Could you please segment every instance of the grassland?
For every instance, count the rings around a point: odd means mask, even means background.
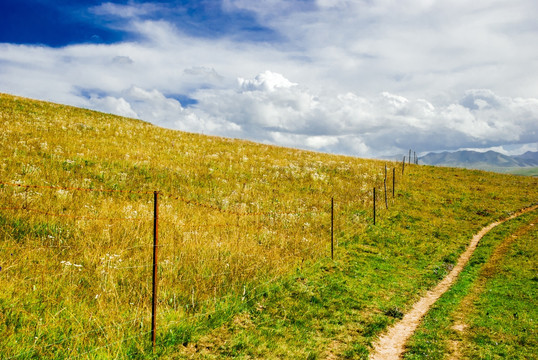
[[[537,179],[484,172],[410,165],[401,177],[401,164],[389,163],[388,210],[379,197],[378,222],[372,226],[372,187],[382,188],[385,162],[310,152],[162,129],[144,122],[71,107],[0,95],[1,151],[0,178],[0,289],[0,352],[7,358],[224,358],[323,358],[329,356],[356,358],[366,357],[374,338],[447,273],[472,236],[481,227],[538,201]],[[153,353],[149,339],[152,253],[153,191],[159,191],[159,289],[157,349]],[[330,260],[330,198],[335,198],[335,260]],[[395,198],[391,192],[391,167],[397,167]],[[116,191],[80,191],[73,188]],[[39,186],[31,188],[13,184]]]
[[[485,166],[481,169],[487,170],[485,171],[490,171],[509,174],[525,176],[532,176],[537,177],[538,175],[538,167],[494,167],[490,166],[490,167]]]
[[[516,168],[511,169],[511,170],[509,173],[517,175],[530,176],[538,177],[538,167],[530,167],[528,168],[520,168],[516,169]]]
[[[538,315],[536,283],[536,261],[538,253],[536,224],[538,220],[538,210],[498,227],[485,236],[454,287],[445,294],[428,314],[408,345],[405,359],[420,359],[424,358],[437,359],[455,358],[478,359],[509,358],[514,359],[534,359],[538,350],[536,319]]]

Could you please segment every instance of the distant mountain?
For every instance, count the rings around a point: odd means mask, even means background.
[[[529,151],[521,155],[514,156],[512,157],[521,161],[532,163],[534,165],[529,165],[532,166],[538,166],[538,152],[533,152]]]
[[[531,167],[538,167],[538,152],[527,152],[521,155],[509,156],[493,151],[482,152],[470,151],[458,151],[454,152],[430,153],[419,158],[419,164],[456,167],[461,167],[474,169],[493,170],[500,170],[512,168]]]

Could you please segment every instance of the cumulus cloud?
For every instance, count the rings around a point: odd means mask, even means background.
[[[282,75],[277,73],[274,73],[270,71],[266,71],[256,76],[256,78],[252,80],[248,80],[241,78],[238,79],[241,88],[246,91],[264,91],[273,92],[280,88],[289,88],[298,84],[292,83]]]
[[[105,19],[116,19],[113,26],[137,35],[131,41],[113,44],[73,45],[60,48],[6,44],[0,44],[0,91],[91,108],[146,120],[170,128],[218,135],[244,138],[281,145],[362,156],[376,156],[402,152],[410,148],[422,151],[519,146],[533,147],[538,138],[538,48],[534,46],[537,30],[534,17],[538,7],[535,2],[525,0],[488,2],[441,2],[429,0],[381,1],[318,0],[314,2],[273,0],[261,2],[226,0],[221,3],[222,11],[253,13],[260,26],[280,34],[278,41],[253,41],[237,35],[193,37],[175,18],[149,19],[156,14],[163,14],[164,4],[130,2],[122,5],[108,3],[92,8],[92,13]],[[194,99],[191,103],[182,103],[184,98]]]
[[[501,97],[488,90],[471,90],[463,94],[459,102],[437,107],[423,99],[408,99],[400,95],[384,92],[372,98],[361,97],[352,93],[339,94],[331,96],[316,93],[287,79],[283,75],[266,71],[251,79],[239,78],[236,89],[208,89],[197,91],[196,96],[199,102],[193,111],[201,118],[223,119],[234,125],[239,136],[266,142],[325,151],[352,154],[388,154],[412,147],[421,151],[432,151],[439,147],[454,149],[472,144],[486,147],[497,146],[505,142],[525,144],[535,142],[538,131],[538,100]]]
[[[98,110],[108,113],[112,113],[121,116],[133,118],[137,118],[138,114],[132,109],[130,104],[123,98],[116,98],[111,96],[99,97],[92,96],[90,99],[90,103],[92,108]]]
[[[386,115],[390,114],[402,124],[413,123],[409,116],[410,109],[418,108],[415,103],[408,107],[409,101],[403,97],[384,92],[372,101],[350,93],[330,97],[313,94],[310,90],[288,80],[282,74],[266,71],[251,79],[238,78],[236,87],[232,89],[203,89],[195,93],[198,103],[193,107],[184,108],[177,100],[167,97],[155,89],[149,91],[134,86],[122,92],[116,97],[91,97],[89,106],[102,110],[143,119],[159,119],[158,124],[164,126],[183,130],[247,138],[263,142],[316,150],[359,155],[371,154],[373,150],[393,148],[384,138],[380,143],[377,134],[385,128],[391,129],[391,118]],[[420,101],[416,103],[423,104],[431,111],[431,104]]]
[[[178,100],[167,97],[157,90],[145,90],[138,87],[134,86],[120,93],[118,97],[108,96],[102,98],[98,96],[91,96],[88,102],[88,106],[94,109],[125,116],[141,119],[159,119],[155,123],[161,126],[169,128],[193,132],[227,135],[230,136],[239,130],[238,125],[218,118],[213,118],[210,116],[199,117],[193,110],[184,108]]]

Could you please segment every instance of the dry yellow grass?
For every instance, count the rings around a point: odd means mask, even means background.
[[[287,272],[296,265],[328,253],[330,197],[336,196],[341,214],[352,204],[357,208],[368,206],[371,187],[383,177],[383,170],[377,162],[249,143],[245,141],[203,136],[158,128],[144,122],[58,105],[0,95],[0,120],[2,125],[0,178],[5,184],[0,189],[0,206],[6,227],[2,236],[2,301],[9,303],[10,319],[21,322],[20,331],[6,334],[10,344],[19,343],[10,355],[27,352],[46,356],[57,350],[49,344],[69,342],[72,354],[147,332],[150,309],[153,205],[152,191],[160,191],[160,265],[159,322],[162,328],[185,319],[189,314],[210,312],[227,301],[226,296],[235,296]],[[95,192],[74,190],[70,188],[130,190],[134,192]],[[13,186],[8,184],[52,186],[31,188]],[[108,346],[106,352],[118,347]]]
[[[343,242],[364,231],[371,222],[371,190],[375,186],[382,190],[385,162],[311,152],[168,130],[141,121],[0,94],[0,182],[0,281],[0,332],[0,351],[7,358],[57,357],[124,358],[148,355],[152,261],[153,191],[159,191],[159,333],[162,338],[186,321],[206,320],[256,294],[258,289],[295,269],[330,255],[330,201],[335,197],[337,242]],[[394,217],[382,237],[394,237],[402,247],[395,256],[426,258],[433,264],[461,248],[468,233],[484,223],[537,200],[535,179],[413,166],[409,176],[400,178],[401,164],[389,163],[389,169],[397,167],[398,200],[389,199],[390,212],[380,208],[381,218]],[[444,243],[424,241],[408,230],[423,217],[421,235],[439,237],[451,231],[456,235]],[[362,246],[377,252],[375,240]],[[74,188],[118,191],[81,191]],[[381,290],[388,297],[393,288]],[[31,188],[12,184],[37,185]]]

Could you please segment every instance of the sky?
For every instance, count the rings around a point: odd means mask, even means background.
[[[305,0],[165,0],[161,1],[39,0],[1,0],[0,5],[0,92],[87,108],[140,119],[167,128],[325,152],[364,157],[379,157],[407,153],[409,148],[419,153],[460,149],[495,150],[509,155],[538,150],[538,2],[534,0]]]

